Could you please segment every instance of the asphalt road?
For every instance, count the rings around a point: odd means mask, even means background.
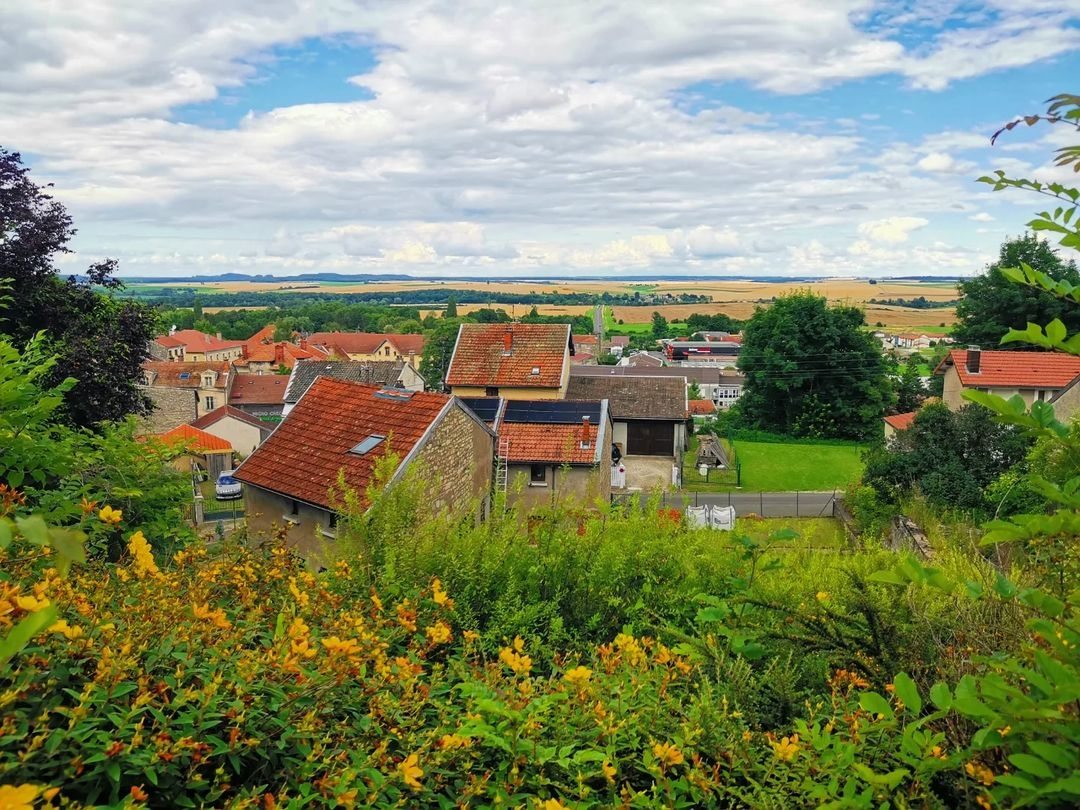
[[[599,336],[603,334],[602,328],[603,326],[603,305],[597,305],[594,309],[593,317],[594,325],[594,334]]]
[[[681,508],[684,504],[694,506],[710,505],[719,506],[734,506],[737,515],[755,514],[765,517],[801,517],[832,516],[835,493],[831,491],[819,492],[763,492],[698,493],[686,492],[667,493],[662,501],[665,506]],[[643,505],[650,498],[647,492],[629,496],[638,497]]]

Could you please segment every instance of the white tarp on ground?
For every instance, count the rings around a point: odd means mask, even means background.
[[[710,527],[718,530],[731,531],[735,528],[736,513],[733,506],[706,506],[697,507],[687,506],[685,512],[689,525],[696,528]]]

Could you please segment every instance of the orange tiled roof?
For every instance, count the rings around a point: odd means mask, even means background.
[[[186,345],[181,341],[170,335],[163,335],[155,338],[155,342],[164,347],[169,348],[174,348]]]
[[[385,341],[389,341],[400,354],[407,357],[410,352],[420,356],[423,352],[424,336],[416,334],[372,333],[360,332],[318,332],[310,335],[307,340],[309,344],[328,348],[336,348],[348,354],[372,354]]]
[[[307,348],[301,347],[287,341],[280,341],[276,343],[260,343],[248,345],[246,357],[240,360],[235,361],[235,365],[242,366],[252,363],[271,363],[283,365],[290,370],[298,360],[313,359],[327,359],[330,355],[325,351],[317,347],[311,346]]]
[[[462,324],[448,370],[446,382],[451,386],[481,386],[545,388],[559,388],[564,383],[568,364],[564,364],[570,340],[570,325],[510,323],[512,324]],[[508,334],[510,350],[506,351]]]
[[[153,372],[152,386],[159,387],[190,388],[201,388],[201,374],[207,370],[217,372],[215,386],[223,389],[231,371],[228,361],[198,361],[190,362],[162,361],[146,361],[141,365],[145,372]]]
[[[190,443],[192,450],[199,453],[218,453],[229,452],[233,450],[231,443],[224,439],[206,432],[190,425],[184,424],[158,436],[159,441],[170,444]]]
[[[909,412],[900,414],[885,416],[884,421],[893,428],[898,431],[905,430],[911,426],[916,416],[916,412]]]
[[[499,426],[500,441],[508,438],[507,457],[508,462],[546,462],[556,464],[592,464],[596,462],[597,452],[596,443],[599,431],[599,425],[569,424],[504,423]],[[587,447],[581,447],[583,441],[587,443]]]
[[[300,500],[326,508],[330,507],[328,493],[336,484],[339,471],[343,471],[346,483],[361,496],[372,479],[375,465],[386,453],[388,447],[402,459],[409,453],[451,400],[447,395],[428,393],[387,395],[379,387],[320,377],[274,432],[237,470],[237,479]],[[363,455],[349,451],[372,434],[390,437]]]
[[[268,324],[248,338],[245,342],[249,350],[261,344],[272,342],[276,329],[275,324]]]
[[[705,399],[689,400],[688,404],[690,415],[710,415],[716,412],[715,404],[711,400]]]
[[[230,391],[228,404],[235,406],[242,405],[280,405],[284,403],[284,396],[290,379],[289,375],[269,374],[264,375],[238,374],[235,379]]]
[[[972,374],[967,368],[968,350],[951,350],[934,372],[943,374],[949,365],[956,366],[963,387],[993,387],[1039,389],[1061,389],[1080,376],[1080,357],[1051,352],[1009,351],[980,351],[980,372]]]

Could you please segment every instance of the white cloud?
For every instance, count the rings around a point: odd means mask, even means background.
[[[979,212],[969,217],[969,219],[976,222],[991,222],[996,221],[994,217],[988,213],[984,212]]]
[[[920,217],[897,216],[879,220],[861,223],[858,227],[858,233],[873,242],[893,244],[904,242],[908,240],[912,232],[928,225],[929,221]]]
[[[140,0],[42,1],[20,4],[0,17],[0,126],[5,146],[32,154],[35,177],[53,180],[81,229],[76,245],[85,255],[120,255],[126,272],[174,271],[200,266],[286,272],[310,269],[396,269],[447,274],[480,267],[524,274],[539,268],[571,273],[655,267],[666,271],[733,272],[761,267],[778,273],[873,255],[874,268],[887,266],[879,246],[918,242],[917,230],[971,195],[972,151],[987,148],[986,133],[948,130],[913,143],[890,130],[878,137],[878,112],[845,111],[844,128],[805,126],[781,115],[784,95],[827,89],[847,80],[898,76],[935,90],[998,65],[1019,65],[1078,46],[1060,3],[1002,2],[996,14],[934,35],[925,47],[913,48],[895,34],[905,24],[933,25],[968,13],[948,1],[864,26],[870,8],[864,0],[811,4],[794,0],[767,0],[741,7],[701,0],[665,6],[634,0],[598,12],[587,4],[551,5],[533,0],[502,6],[480,0],[372,0],[362,3],[297,0],[187,0],[182,4],[148,4]],[[296,104],[246,115],[235,129],[178,123],[177,107],[213,99],[289,66],[274,49],[315,37],[376,45],[379,64],[350,81],[375,95],[353,101]],[[739,108],[723,96],[736,81],[765,94],[767,113]],[[931,245],[926,272],[954,268],[954,260]],[[847,245],[854,211],[858,223],[859,247]],[[720,82],[715,94],[696,88]]]

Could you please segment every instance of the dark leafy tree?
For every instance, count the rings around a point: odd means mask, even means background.
[[[448,368],[454,349],[461,319],[441,319],[435,328],[426,333],[424,351],[420,367],[420,373],[429,388],[438,391],[442,390]]]
[[[909,359],[908,363],[904,365],[896,384],[896,392],[895,413],[907,413],[917,410],[926,398],[928,393],[923,383],[916,365]]]
[[[953,336],[959,343],[1008,350],[1032,350],[1031,346],[1018,343],[999,344],[1003,336],[1011,329],[1024,329],[1028,323],[1046,324],[1056,318],[1062,319],[1070,333],[1080,329],[1080,311],[1043,290],[1010,282],[1002,272],[1002,268],[1019,267],[1022,262],[1058,281],[1065,280],[1073,284],[1080,284],[1080,273],[1074,260],[1063,261],[1049,243],[1033,234],[1026,234],[1003,243],[997,261],[989,265],[985,272],[959,285],[962,297],[957,306],[958,322],[953,329]]]
[[[154,333],[154,312],[140,303],[111,297],[123,285],[115,276],[116,264],[111,259],[89,267],[83,277],[60,278],[54,263],[57,256],[71,252],[68,243],[76,231],[64,206],[31,179],[28,168],[22,164],[20,155],[0,148],[0,278],[8,280],[12,305],[3,310],[0,328],[18,346],[25,346],[38,331],[46,331],[49,351],[57,355],[53,385],[70,376],[79,382],[65,395],[65,417],[75,425],[88,426],[145,411],[149,404],[136,386],[143,376],[140,367],[147,354],[147,346]]]
[[[661,313],[654,311],[651,318],[652,330],[652,334],[654,338],[659,339],[667,337],[669,325],[667,320]]]
[[[449,319],[450,318],[458,318],[457,302],[455,297],[451,296],[448,298],[444,316]]]
[[[891,398],[885,360],[878,342],[866,329],[862,310],[846,306],[829,307],[825,299],[806,292],[778,298],[771,306],[757,309],[744,328],[743,347],[737,364],[747,379],[739,408],[748,427],[796,436],[865,439],[875,436],[880,429],[880,421]]]
[[[914,491],[919,491],[934,505],[984,512],[988,506],[984,490],[1004,472],[1023,462],[1032,440],[1011,426],[1000,424],[988,409],[972,404],[955,413],[939,402],[922,408],[909,428],[896,434],[888,445],[871,448],[864,455],[865,468],[862,482],[873,487],[880,497],[894,503]]]

